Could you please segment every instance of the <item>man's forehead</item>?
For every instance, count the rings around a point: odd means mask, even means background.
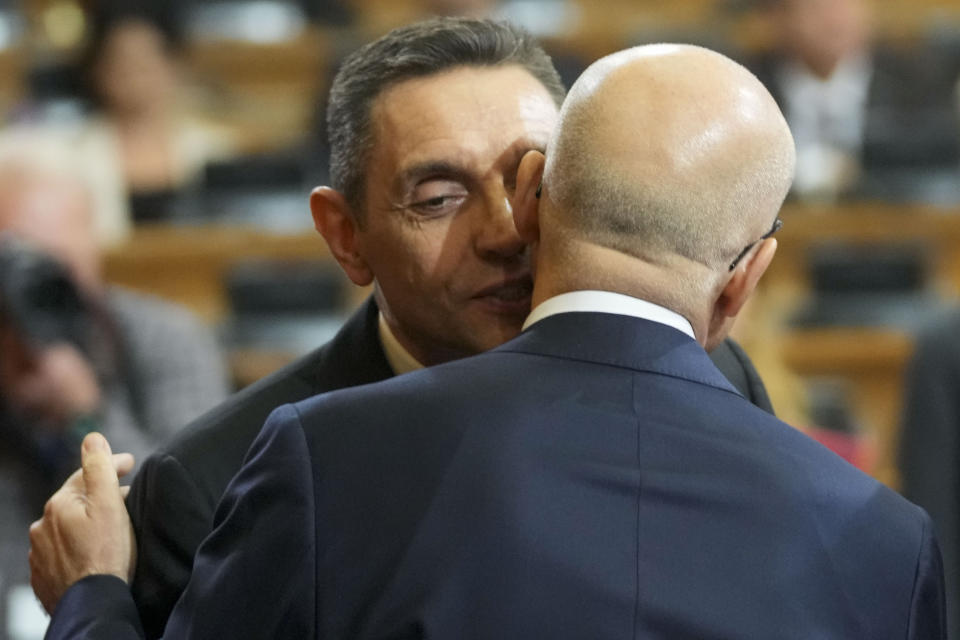
[[[549,93],[529,72],[516,64],[502,67],[462,67],[425,77],[411,79],[398,84],[383,93],[376,102],[372,114],[374,137],[374,156],[379,154],[401,165],[419,161],[428,161],[439,155],[452,160],[458,155],[461,161],[471,158],[491,161],[513,147],[542,148],[550,137],[558,117],[558,111]]]
[[[441,121],[470,123],[479,118],[494,120],[523,120],[533,123],[540,119],[552,124],[558,111],[548,91],[537,79],[521,66],[512,64],[492,67],[463,66],[425,76],[412,78],[396,83],[382,92],[374,102],[372,117],[376,124],[395,124],[403,126]]]

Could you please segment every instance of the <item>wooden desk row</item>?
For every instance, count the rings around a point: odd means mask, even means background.
[[[109,282],[152,293],[180,303],[192,309],[208,322],[217,323],[229,314],[226,286],[226,277],[231,268],[245,261],[260,259],[312,261],[330,261],[330,255],[324,240],[313,231],[292,235],[273,234],[259,229],[212,226],[159,226],[139,227],[127,243],[108,252],[103,263],[104,275]]]
[[[776,352],[785,368],[803,379],[838,378],[848,385],[854,418],[872,434],[878,446],[877,477],[896,487],[895,451],[898,442],[903,370],[912,350],[912,336],[896,328],[847,327],[824,329],[789,329],[784,320],[808,291],[805,256],[811,248],[838,241],[868,246],[917,241],[928,247],[936,289],[951,299],[960,291],[960,212],[870,204],[816,207],[786,206],[782,214],[786,224],[778,236],[779,252],[763,284],[764,312],[757,330],[773,335]],[[137,229],[130,242],[106,255],[105,270],[108,280],[168,297],[193,308],[210,322],[221,321],[229,312],[224,279],[230,268],[242,261],[257,258],[307,260],[331,260],[324,241],[313,231],[292,235],[276,235],[248,228],[158,226]],[[282,354],[266,354],[252,360],[249,353],[233,364],[246,383],[283,362]],[[773,387],[776,371],[761,372]]]
[[[896,489],[899,483],[896,459],[900,436],[904,371],[913,351],[913,337],[906,329],[895,327],[873,327],[787,328],[784,319],[812,292],[807,259],[812,250],[829,245],[841,245],[857,247],[906,246],[919,247],[923,252],[929,274],[927,286],[947,303],[960,300],[960,210],[872,203],[857,203],[845,205],[786,205],[781,214],[785,226],[778,234],[778,252],[762,283],[768,313],[767,322],[777,324],[778,346],[783,366],[804,380],[836,380],[845,388],[854,420],[872,437],[877,449],[875,476]]]
[[[197,82],[197,95],[216,96],[202,110],[227,125],[236,127],[250,149],[279,147],[309,132],[329,72],[338,55],[397,26],[424,17],[424,4],[418,0],[352,0],[357,18],[353,29],[310,26],[291,40],[278,43],[255,43],[225,40],[188,41],[184,54],[184,66]],[[686,0],[682,2],[659,2],[652,0],[568,0],[570,20],[560,31],[544,39],[550,49],[579,57],[586,63],[640,41],[671,39],[717,42],[748,51],[770,47],[774,39],[769,24],[760,11],[731,9],[729,0]],[[960,12],[954,0],[888,0],[875,3],[876,23],[883,39],[914,41],[935,24],[960,24]],[[37,61],[31,59],[26,38],[15,47],[0,51],[0,109],[5,112],[25,94],[25,75]],[[78,50],[50,51],[44,55],[68,61],[77,57]],[[37,16],[48,8],[41,2],[26,11]]]
[[[105,258],[105,273],[109,280],[141,289],[156,291],[191,306],[208,319],[217,320],[225,311],[222,295],[218,292],[225,269],[240,260],[251,258],[331,259],[325,243],[313,230],[290,235],[271,233],[260,229],[217,226],[177,226],[155,225],[138,228],[127,243],[108,252]],[[818,207],[786,205],[782,213],[784,227],[776,236],[779,244],[776,258],[764,278],[763,286],[795,300],[809,291],[806,256],[812,248],[838,242],[863,246],[917,243],[928,248],[934,287],[946,297],[956,297],[960,291],[960,209],[953,211],[938,209],[861,203],[856,205]]]
[[[848,327],[842,328],[797,330],[785,333],[780,347],[784,365],[801,378],[811,380],[833,380],[842,384],[855,423],[876,449],[875,467],[870,471],[874,476],[894,488],[899,487],[899,475],[897,467],[897,452],[900,436],[904,372],[913,349],[912,337],[898,330]]]
[[[820,206],[789,204],[782,209],[783,228],[777,233],[778,245],[777,255],[764,278],[764,286],[785,291],[796,297],[809,291],[810,284],[807,269],[807,256],[813,248],[831,245],[841,245],[861,247],[880,246],[912,246],[924,249],[932,287],[945,297],[956,297],[960,292],[960,208],[954,209],[863,202],[843,205],[824,205]]]

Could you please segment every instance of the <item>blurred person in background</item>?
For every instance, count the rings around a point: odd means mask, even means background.
[[[899,455],[902,490],[904,496],[926,509],[934,522],[942,552],[947,595],[949,638],[960,638],[960,342],[956,339],[960,328],[960,314],[955,313],[936,321],[922,331],[917,339],[914,353],[905,375],[905,391]]]
[[[955,180],[960,138],[953,101],[952,79],[931,50],[919,47],[902,53],[877,43],[873,30],[870,0],[765,0],[773,28],[775,48],[748,64],[774,95],[786,115],[796,141],[798,158],[793,194],[800,199],[829,200],[846,196],[872,196],[925,199],[924,178],[900,173],[906,180],[890,179],[897,170],[922,169],[929,175],[931,169],[947,169]]]
[[[207,162],[228,158],[237,153],[236,137],[230,130],[191,113],[186,104],[180,57],[182,41],[177,8],[141,0],[137,2],[101,2],[90,12],[86,45],[79,59],[80,94],[88,109],[83,117],[64,118],[38,110],[24,112],[32,117],[14,121],[15,128],[28,127],[34,136],[49,137],[70,146],[90,170],[95,195],[99,198],[96,213],[97,232],[103,244],[114,245],[126,238],[132,222],[164,219],[176,214],[177,195],[199,177]]]
[[[104,158],[112,160],[123,179],[134,221],[167,218],[171,200],[186,184],[195,179],[209,160],[224,158],[234,153],[235,144],[228,130],[189,116],[181,107],[181,71],[178,59],[182,42],[176,14],[170,11],[149,10],[129,3],[107,4],[99,7],[92,15],[92,31],[84,58],[84,67],[95,111],[84,133],[85,143],[99,150]]]
[[[7,615],[9,589],[29,582],[26,527],[42,513],[44,501],[78,464],[78,443],[91,429],[107,432],[144,457],[158,442],[225,397],[228,391],[224,360],[212,333],[186,310],[161,300],[108,286],[101,278],[89,188],[82,180],[83,170],[57,147],[24,139],[15,144],[9,138],[0,149],[0,514],[0,620]]]

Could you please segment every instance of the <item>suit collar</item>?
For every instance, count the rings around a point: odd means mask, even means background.
[[[677,329],[647,319],[601,312],[567,312],[547,317],[533,325],[516,338],[495,350],[536,354],[603,364],[677,377],[738,393],[711,361],[708,355],[698,343]]]
[[[614,313],[648,319],[674,328],[695,339],[693,328],[687,319],[675,311],[642,299],[610,291],[594,290],[578,290],[554,296],[537,305],[532,311],[524,324],[523,329],[527,329],[535,323],[547,317],[566,312],[595,312]]]
[[[333,339],[307,359],[302,370],[309,386],[316,392],[361,385],[386,379],[395,376],[386,358],[378,333],[379,309],[371,295],[348,320]]]

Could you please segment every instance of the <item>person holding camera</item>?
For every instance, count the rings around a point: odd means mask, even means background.
[[[158,299],[105,285],[99,272],[99,248],[95,238],[92,194],[79,176],[83,175],[58,148],[38,145],[28,149],[23,143],[0,149],[0,511],[5,517],[0,520],[0,638],[11,614],[10,593],[29,582],[27,527],[42,513],[45,500],[78,465],[79,442],[90,430],[109,432],[141,460],[168,435],[226,397],[228,386],[224,360],[212,332],[186,310]]]

